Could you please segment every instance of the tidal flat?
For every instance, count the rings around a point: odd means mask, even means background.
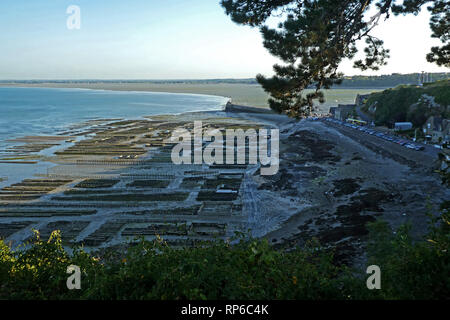
[[[82,245],[90,251],[124,247],[143,237],[150,240],[160,238],[173,247],[195,246],[219,239],[231,241],[238,231],[256,237],[265,237],[276,247],[288,249],[303,245],[311,239],[317,239],[322,244],[336,249],[336,259],[344,263],[359,263],[363,257],[367,234],[366,223],[381,219],[388,221],[394,227],[407,222],[412,222],[414,235],[418,237],[426,232],[427,210],[436,210],[442,199],[449,198],[448,191],[441,187],[439,177],[433,173],[433,159],[409,150],[398,151],[387,143],[376,141],[374,137],[356,137],[323,121],[295,120],[255,108],[242,110],[230,108],[221,111],[196,112],[177,115],[154,115],[137,119],[108,119],[104,121],[89,122],[62,133],[62,144],[37,162],[44,161],[51,164],[46,170],[16,182],[4,181],[0,193],[0,236],[14,247],[29,240],[33,235],[32,229],[39,230],[43,237],[48,237],[53,230],[61,230],[65,246]],[[204,129],[278,129],[280,133],[280,168],[275,175],[261,175],[259,164],[228,164],[224,165],[190,164],[175,165],[170,155],[175,144],[169,140],[175,129],[193,131],[193,121],[202,121]],[[43,151],[31,148],[25,152],[30,157]],[[40,141],[29,137],[25,140],[32,144]],[[24,150],[16,150],[10,157],[22,154]]]

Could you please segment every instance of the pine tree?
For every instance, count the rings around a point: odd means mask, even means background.
[[[330,0],[222,0],[221,4],[234,22],[260,28],[264,40],[263,44],[271,54],[282,60],[283,64],[274,65],[275,76],[268,78],[258,73],[257,80],[270,95],[269,104],[273,110],[298,118],[310,115],[314,111],[316,99],[319,103],[325,102],[322,90],[341,83],[343,75],[337,71],[339,64],[345,59],[353,59],[357,52],[356,42],[363,39],[367,45],[364,50],[365,58],[354,62],[354,67],[363,70],[378,70],[380,66],[385,65],[389,56],[389,50],[383,47],[383,40],[371,35],[372,29],[381,21],[389,18],[391,14],[417,14],[426,4],[431,14],[431,22],[432,36],[440,39],[445,44],[441,47],[433,47],[426,60],[442,66],[450,66],[450,50],[449,37],[450,5],[448,0]],[[265,22],[275,14],[280,21],[278,28],[270,28]],[[368,16],[368,11],[370,6],[376,6],[378,11],[374,16]],[[304,95],[304,89],[312,86],[315,90],[311,93]]]

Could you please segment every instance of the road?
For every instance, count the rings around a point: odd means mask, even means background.
[[[347,136],[360,143],[372,150],[384,156],[392,158],[397,161],[408,165],[412,167],[427,167],[431,169],[434,169],[437,163],[439,150],[429,145],[423,145],[425,149],[421,151],[412,150],[398,144],[380,138],[374,135],[371,135],[353,128],[350,128],[342,125],[327,121],[323,121],[321,122],[336,129]]]

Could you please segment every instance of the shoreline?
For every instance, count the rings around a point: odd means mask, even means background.
[[[62,88],[85,89],[101,90],[120,91],[175,93],[206,95],[224,97],[232,100],[233,104],[270,110],[268,103],[269,96],[259,84],[227,83],[165,83],[143,82],[130,83],[124,82],[80,82],[71,83],[69,82],[50,82],[28,83],[0,82],[0,87],[46,88]],[[321,112],[327,113],[330,107],[337,105],[339,103],[343,104],[354,103],[357,94],[366,94],[383,90],[386,88],[341,88],[337,87],[324,91],[326,100],[324,104],[318,106]],[[313,89],[305,89],[306,94]]]
[[[228,95],[228,91],[230,87],[241,87],[243,84],[222,84],[219,86],[216,84],[205,84],[201,86],[194,84],[188,84],[184,86],[180,84],[176,83],[163,84],[146,82],[142,83],[122,83],[118,82],[104,83],[91,83],[87,82],[73,83],[61,83],[43,82],[41,83],[0,83],[0,88],[37,88],[60,89],[101,90],[105,91],[120,92],[152,93],[173,94],[180,94],[206,96],[211,96],[224,98],[229,100],[233,98]],[[260,98],[264,97],[263,101],[248,106],[256,108],[269,109],[266,105],[266,96],[263,92],[263,90],[256,85],[247,85],[245,86],[256,88],[262,93]]]
[[[143,90],[122,89],[124,90],[115,89],[89,88],[67,86],[58,86],[24,85],[20,84],[16,85],[12,84],[12,85],[8,84],[4,85],[0,83],[0,88],[20,88],[25,89],[29,88],[42,89],[59,89],[63,90],[66,89],[70,89],[84,91],[100,91],[104,92],[125,93],[131,93],[146,94],[144,93],[153,94],[165,94],[172,95],[170,94],[179,95],[195,96],[214,97],[218,97],[226,99],[230,99],[229,97],[218,95],[198,93],[184,92],[157,91]]]
[[[118,115],[115,117],[123,120],[144,119],[152,116],[167,115],[180,115],[195,112],[214,112],[223,111],[231,99],[223,96],[195,93],[160,92],[148,91],[120,90],[107,89],[85,88],[74,88],[38,86],[4,86],[0,84],[0,88],[9,88],[26,89],[30,88],[37,89],[64,90],[84,91],[101,92],[105,92],[113,94],[117,93],[138,94],[153,94],[173,96],[175,95],[186,96],[192,96],[200,98],[210,98],[218,100],[214,110],[205,105],[203,109],[194,107],[194,111],[189,110],[175,111],[165,113],[162,111],[156,111],[157,113],[152,114],[152,105],[148,109],[150,110],[143,110],[139,112],[139,115]],[[52,135],[56,136],[72,127],[82,125],[86,127],[88,122],[101,121],[109,120],[111,116],[106,113],[102,115],[94,115],[90,116],[87,114],[81,118],[75,120],[71,119],[58,121],[58,124],[64,127],[59,127],[51,133],[49,131],[43,132],[35,132],[25,131],[18,134],[12,133],[12,135],[5,137],[3,141],[0,142],[8,143],[12,139],[17,141],[25,136],[34,136],[39,137],[42,135]]]
[[[94,134],[45,159],[54,165],[48,174],[25,180],[15,186],[2,191],[0,219],[14,229],[14,223],[31,220],[47,234],[51,225],[61,225],[73,243],[85,242],[94,250],[126,243],[123,233],[149,232],[147,225],[151,224],[158,228],[162,220],[171,225],[165,239],[175,245],[191,245],[191,240],[210,239],[218,235],[226,239],[235,231],[252,229],[253,236],[267,238],[272,245],[281,248],[292,248],[314,237],[318,238],[324,245],[337,247],[337,258],[344,263],[360,263],[367,233],[365,223],[385,218],[394,228],[407,221],[413,221],[413,235],[418,236],[425,233],[425,200],[428,195],[433,206],[448,195],[440,187],[440,180],[421,168],[415,168],[399,161],[389,153],[390,147],[370,136],[355,137],[322,121],[297,120],[261,108],[244,106],[228,102],[222,110],[193,111],[167,115],[152,115],[140,120],[117,119],[92,130],[84,126],[81,131]],[[229,127],[270,126],[280,129],[280,169],[275,176],[259,176],[252,166],[231,168],[210,166],[174,165],[170,159],[171,145],[163,143],[172,130],[179,127],[189,129],[194,120],[200,120],[210,127],[225,128]],[[231,199],[215,193],[217,187],[226,184],[238,191]],[[8,239],[18,244],[28,237],[27,228],[11,235]],[[67,226],[68,220],[84,227],[83,231],[74,231]],[[176,229],[181,222],[183,232]],[[230,229],[226,232],[222,225],[227,225]],[[402,153],[416,153],[401,149]],[[86,212],[87,207],[96,210]]]

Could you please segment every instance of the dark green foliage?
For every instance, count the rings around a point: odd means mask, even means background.
[[[275,76],[268,78],[258,74],[257,80],[270,95],[269,104],[273,110],[295,117],[308,116],[314,109],[314,100],[324,103],[324,96],[321,90],[341,83],[343,75],[337,72],[339,64],[345,59],[353,59],[357,53],[356,42],[360,40],[366,40],[365,59],[355,61],[354,67],[364,70],[378,70],[386,61],[389,56],[389,50],[383,48],[383,41],[370,35],[373,28],[382,18],[389,18],[391,12],[398,14],[418,13],[423,5],[430,4],[432,36],[438,38],[445,44],[449,40],[449,19],[448,0],[408,0],[403,2],[394,0],[347,0],[343,1],[325,0],[292,0],[278,1],[256,0],[222,0],[221,4],[234,22],[241,24],[260,27],[264,40],[264,45],[270,53],[283,61],[284,65],[274,65]],[[434,47],[427,60],[443,65],[449,65],[449,51],[448,44],[441,47]],[[280,21],[278,28],[270,28],[264,23],[275,14]],[[380,11],[374,16],[367,16],[370,5],[376,5]],[[315,91],[304,96],[301,92],[312,85]]]
[[[382,290],[367,290],[365,270],[352,270],[334,264],[332,252],[324,249],[312,242],[302,248],[287,252],[273,249],[265,240],[242,240],[234,245],[220,241],[190,248],[176,249],[169,247],[160,239],[154,242],[141,240],[124,251],[111,250],[104,252],[100,258],[95,258],[77,247],[70,256],[62,247],[60,235],[55,231],[47,242],[37,239],[27,250],[13,251],[0,240],[0,299],[222,299],[437,299],[447,299],[450,295],[450,219],[447,204],[443,204],[441,216],[431,217],[431,231],[424,241],[413,242],[405,225],[394,234],[385,222],[376,222],[369,225],[370,239],[368,246],[368,265],[373,264],[381,267]],[[73,264],[81,267],[81,290],[68,290],[66,286],[66,268]]]
[[[13,252],[0,241],[0,298],[19,299],[70,299],[74,298],[91,299],[332,299],[342,299],[346,298],[342,285],[349,281],[343,268],[334,266],[332,262],[332,255],[314,246],[288,253],[274,250],[266,241],[243,241],[233,246],[223,242],[187,249],[173,249],[161,242],[153,242],[141,241],[130,249],[119,259],[115,256],[98,260],[80,250],[75,250],[74,256],[69,256],[61,246],[60,239],[56,233],[48,242],[38,241],[28,251]],[[79,265],[82,271],[82,289],[71,291],[66,288],[66,268],[71,264]]]
[[[395,87],[401,85],[418,85],[418,73],[405,74],[401,74],[395,73],[390,75],[370,76],[364,76],[360,75],[356,76],[345,76],[340,86],[339,84],[339,88],[388,88]],[[434,81],[444,80],[447,79],[447,75],[444,73],[431,73],[430,75]]]
[[[414,243],[409,234],[409,226],[403,226],[394,234],[385,222],[376,222],[370,225],[371,237],[368,250],[370,258],[368,264],[377,264],[382,271],[382,289],[378,294],[385,299],[439,299],[448,298],[450,294],[450,255],[449,251],[450,237],[450,221],[448,212],[442,214],[441,218],[433,218],[433,228],[429,236],[423,241]]]
[[[450,105],[450,81],[446,80],[439,82],[428,84],[423,87],[411,86],[402,86],[371,94],[366,103],[366,108],[376,104],[375,121],[377,125],[385,125],[392,126],[396,122],[409,121],[413,123],[414,127],[421,127],[431,115],[447,117],[445,106]],[[441,108],[431,107],[423,103],[418,103],[420,98],[425,94],[434,97],[436,103],[441,105]],[[414,108],[410,107],[415,104]]]
[[[408,227],[403,227],[394,235],[386,223],[378,222],[370,224],[370,241],[368,245],[369,260],[367,265],[376,264],[382,269],[382,290],[368,290],[365,285],[366,275],[360,270],[352,273],[348,268],[334,265],[332,253],[312,243],[303,248],[288,252],[276,250],[263,240],[242,241],[235,245],[222,242],[182,249],[173,249],[160,240],[152,242],[142,240],[124,252],[109,250],[98,259],[77,248],[70,256],[62,247],[59,234],[54,232],[49,241],[38,240],[27,250],[13,252],[0,240],[0,299],[224,299],[429,299],[439,299],[448,298],[450,293],[450,257],[449,252],[450,236],[450,222],[447,208],[440,217],[431,219],[433,227],[425,241],[413,243],[408,234]],[[66,287],[66,267],[72,264],[79,266],[82,271],[82,289],[70,291]]]
[[[418,128],[424,125],[429,115],[429,108],[423,104],[419,104],[416,108],[407,112],[407,120],[411,122],[412,123],[414,128]]]
[[[396,122],[401,122],[406,121],[408,111],[410,106],[418,101],[421,95],[419,91],[412,87],[401,86],[394,89],[389,89],[379,93],[371,95],[367,101],[367,105],[370,105],[376,101],[377,108],[375,113],[376,125],[387,125],[392,126]]]
[[[12,252],[9,247],[5,245],[3,241],[0,241],[0,299],[37,299],[41,300],[54,299],[68,299],[77,297],[76,293],[67,289],[66,282],[68,276],[66,273],[67,267],[72,264],[82,266],[84,272],[91,274],[95,274],[101,267],[93,258],[81,250],[75,249],[71,256],[62,248],[62,241],[59,232],[54,231],[47,241],[41,241],[38,235],[32,246],[25,251],[20,251]],[[91,278],[86,283],[86,285],[90,284]]]
[[[193,300],[242,299],[314,299],[449,299],[450,292],[450,201],[443,201],[438,215],[430,215],[430,231],[424,240],[413,242],[409,235],[408,225],[403,226],[394,233],[384,221],[369,223],[368,265],[375,264],[381,268],[382,290],[367,290],[365,280],[365,270],[352,270],[334,263],[333,252],[323,248],[313,241],[300,248],[290,251],[276,250],[265,240],[246,239],[242,236],[239,242],[232,245],[228,242],[219,241],[181,249],[175,249],[169,246],[160,238],[153,242],[142,239],[124,250],[110,249],[102,253],[101,258],[96,258],[77,247],[69,255],[62,246],[60,231],[54,231],[48,241],[42,241],[36,231],[36,240],[21,250],[13,251],[0,239],[0,299],[189,299]],[[68,290],[66,286],[67,275],[66,270],[69,265],[79,266],[82,273],[80,290]],[[447,170],[441,173],[445,188],[450,185]]]

